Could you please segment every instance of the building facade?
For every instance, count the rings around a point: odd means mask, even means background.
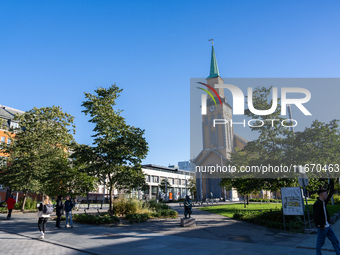
[[[190,192],[187,188],[187,184],[191,178],[195,178],[195,174],[191,172],[182,170],[177,168],[173,168],[155,165],[153,164],[145,164],[147,165],[142,165],[142,169],[146,179],[145,179],[147,188],[143,190],[142,188],[132,190],[131,196],[140,199],[157,199],[168,200],[172,197],[172,200],[177,200],[183,198],[187,195],[191,196]],[[105,197],[108,198],[109,192],[104,185],[98,185],[97,192],[89,193],[89,200],[101,200]],[[162,180],[167,180],[171,187],[167,187],[167,193],[161,191],[160,186]],[[124,191],[114,190],[113,193],[114,196],[122,195],[125,193]]]

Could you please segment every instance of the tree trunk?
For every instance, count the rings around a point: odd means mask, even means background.
[[[113,186],[111,183],[109,186],[110,205],[109,210],[110,216],[113,216]]]
[[[5,201],[7,201],[11,194],[11,189],[8,187],[6,187],[6,194]]]
[[[88,208],[87,209],[91,208],[90,207],[89,196],[89,192],[87,192],[87,196]]]
[[[244,208],[246,208],[246,195],[243,195],[244,201]]]
[[[101,208],[100,209],[104,208],[103,207],[104,202],[105,198],[105,184],[103,187],[103,199],[101,204]]]
[[[249,205],[249,200],[250,194],[248,194],[247,197],[247,205]]]
[[[24,211],[26,200],[28,195],[28,191],[26,188],[25,192],[22,206],[21,211]]]

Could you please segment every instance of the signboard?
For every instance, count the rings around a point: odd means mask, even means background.
[[[283,213],[285,215],[304,215],[304,205],[302,196],[301,189],[300,187],[289,187],[285,188],[281,188],[282,203]]]
[[[309,182],[309,180],[306,174],[300,174],[299,179],[298,177],[298,182],[301,187],[304,188],[307,186],[308,186]]]

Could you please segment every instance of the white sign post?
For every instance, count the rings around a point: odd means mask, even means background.
[[[308,186],[309,182],[308,176],[305,173],[304,168],[301,174],[300,172],[300,175],[298,179],[299,184],[303,189],[303,193],[305,197],[305,199],[307,211],[309,226],[310,229],[311,227],[310,218],[308,205],[307,198],[307,193],[305,187]]]
[[[285,188],[281,188],[282,205],[283,213],[284,226],[284,230],[286,230],[285,223],[285,215],[304,215],[303,201],[301,189],[300,187],[287,187]],[[306,227],[306,222],[305,224],[305,229]]]

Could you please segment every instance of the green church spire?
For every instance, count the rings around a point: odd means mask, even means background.
[[[219,72],[217,62],[214,49],[213,44],[212,47],[211,59],[210,72],[210,76],[206,78],[212,78],[221,76],[219,74]]]

